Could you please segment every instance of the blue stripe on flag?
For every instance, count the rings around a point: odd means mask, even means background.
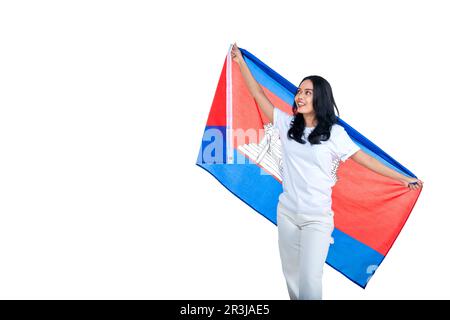
[[[331,245],[326,262],[332,267],[343,274],[352,281],[363,288],[365,288],[369,280],[383,260],[384,256],[375,250],[348,235],[336,228],[335,228],[332,235],[334,239],[334,244]]]

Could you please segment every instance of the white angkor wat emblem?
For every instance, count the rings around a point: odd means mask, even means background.
[[[277,178],[282,182],[283,171],[282,160],[281,143],[278,129],[273,127],[272,123],[264,124],[264,137],[257,145],[256,143],[244,144],[238,147],[238,149],[256,163],[263,167],[268,172]],[[338,180],[337,172],[340,164],[340,158],[335,158],[332,163],[331,177],[336,183]]]
[[[264,124],[264,136],[258,144],[255,143],[245,144],[238,147],[239,150],[270,173],[281,181],[282,181],[282,161],[281,144],[278,129],[274,128],[272,123]]]

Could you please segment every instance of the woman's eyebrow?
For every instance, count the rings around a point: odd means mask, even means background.
[[[305,90],[308,90],[313,91],[313,89],[306,88]],[[297,88],[297,91],[301,90],[299,89],[301,88]]]

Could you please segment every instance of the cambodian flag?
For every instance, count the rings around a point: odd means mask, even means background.
[[[229,51],[224,63],[212,105],[209,114],[196,164],[210,173],[231,192],[271,222],[276,224],[276,209],[279,195],[282,191],[281,152],[279,138],[266,116],[262,113],[246,87],[238,66],[232,59]],[[389,251],[407,220],[420,194],[421,189],[411,190],[394,180],[375,173],[358,164],[351,159],[339,164],[337,171],[338,180],[333,188],[332,197],[335,225],[335,229],[333,233],[334,243],[330,245],[327,263],[358,285],[364,288]],[[289,82],[245,49],[240,48],[242,54],[252,73],[274,106],[290,114],[297,87]],[[362,150],[398,172],[416,178],[416,176],[373,143],[341,119],[337,123],[344,127],[351,138]]]

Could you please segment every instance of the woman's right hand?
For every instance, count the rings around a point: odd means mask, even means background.
[[[423,187],[423,181],[422,181],[418,179],[407,177],[405,177],[405,178],[402,182],[404,186],[409,188],[411,190],[415,190],[419,189]]]
[[[236,43],[234,43],[231,50],[231,56],[233,60],[234,61],[240,63],[240,62],[244,61],[242,54],[240,50],[237,46]]]

